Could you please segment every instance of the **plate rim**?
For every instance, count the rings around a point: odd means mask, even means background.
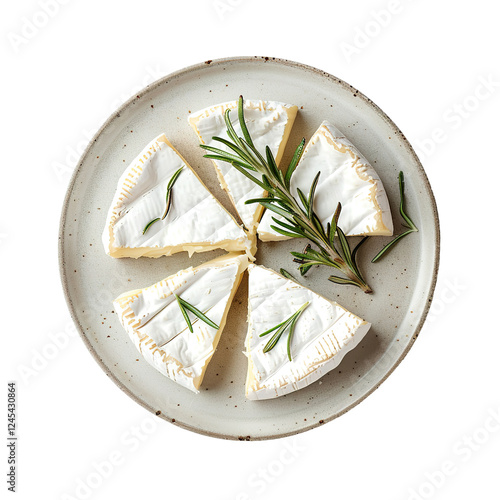
[[[427,175],[420,160],[412,146],[404,134],[388,115],[368,97],[357,89],[343,80],[325,71],[306,64],[282,58],[262,56],[236,56],[214,59],[194,64],[168,74],[146,86],[119,106],[105,121],[93,136],[80,157],[67,186],[60,217],[58,236],[58,256],[60,277],[64,295],[71,317],[84,344],[95,360],[106,374],[127,396],[154,415],[181,428],[203,435],[227,440],[246,441],[259,441],[283,438],[299,434],[323,425],[345,414],[370,396],[394,371],[400,364],[413,346],[420,333],[430,309],[436,286],[440,260],[440,244],[441,240],[439,216],[435,197]],[[207,67],[236,63],[255,63],[264,64],[268,63],[306,70],[326,79],[335,81],[347,90],[354,92],[357,97],[365,101],[376,113],[400,135],[406,150],[414,160],[419,174],[430,197],[436,235],[434,260],[432,270],[432,277],[423,312],[412,336],[402,353],[375,385],[355,401],[340,411],[300,429],[255,437],[220,433],[201,429],[173,418],[156,409],[134,394],[128,387],[123,384],[99,356],[90,341],[77,317],[73,302],[70,296],[65,265],[64,237],[67,213],[71,195],[80,171],[92,146],[104,130],[129,106],[150,91],[179,76],[183,76]]]

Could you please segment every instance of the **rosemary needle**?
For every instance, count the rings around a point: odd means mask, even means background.
[[[172,189],[183,168],[184,167],[180,167],[171,177],[167,186],[166,199],[166,207],[164,212],[161,218],[163,221],[167,216],[170,210],[172,199]],[[147,234],[146,233],[153,224],[160,220],[159,218],[155,218],[148,223],[143,230],[143,235]]]
[[[280,274],[286,278],[292,280],[292,281],[296,281],[296,280],[286,269],[282,268],[280,270]]]
[[[143,230],[143,235],[146,234],[146,233],[153,224],[160,220],[160,218],[155,218],[148,223]]]
[[[191,333],[193,333],[193,327],[186,310],[183,305],[178,295],[174,294],[175,297],[180,309],[183,316],[187,324],[188,328]]]
[[[172,189],[183,168],[184,167],[180,167],[173,175],[170,180],[167,186],[166,199],[166,207],[163,215],[161,219],[164,220],[168,214],[170,210],[172,199]]]
[[[266,353],[272,350],[276,346],[282,335],[289,327],[289,332],[287,342],[287,352],[289,360],[292,361],[291,350],[291,343],[296,323],[304,310],[308,307],[309,303],[310,302],[306,302],[293,314],[288,318],[274,327],[260,334],[259,337],[261,337],[269,334],[276,330],[276,332],[263,348],[263,352]]]

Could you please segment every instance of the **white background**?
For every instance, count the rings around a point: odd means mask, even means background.
[[[500,430],[500,335],[497,319],[498,305],[497,226],[500,126],[499,10],[492,1],[364,0],[355,2],[278,0],[166,1],[46,0],[50,15],[43,14],[43,0],[4,2],[1,20],[2,179],[0,201],[0,265],[3,380],[18,380],[19,450],[18,499],[117,498],[298,499],[309,498],[378,499],[437,499],[499,498]],[[443,239],[439,281],[430,318],[406,360],[373,395],[340,419],[294,438],[263,442],[228,442],[194,434],[154,418],[113,385],[74,334],[59,281],[57,246],[59,215],[70,173],[90,136],[115,108],[142,87],[165,74],[205,60],[238,55],[261,55],[287,58],[315,66],[346,80],[377,103],[397,124],[419,152],[438,201]],[[2,497],[8,486],[2,478]],[[0,459],[6,465],[6,447]]]

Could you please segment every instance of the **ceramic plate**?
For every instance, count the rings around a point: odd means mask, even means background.
[[[428,311],[437,275],[439,247],[439,228],[435,202],[425,173],[412,148],[396,125],[370,100],[351,86],[327,73],[298,63],[272,58],[247,57],[211,61],[187,68],[158,80],[122,106],[102,127],[84,153],[70,183],[62,214],[60,233],[60,262],[63,285],[72,316],[87,347],[106,373],[133,399],[162,418],[190,430],[216,437],[249,440],[281,437],[310,429],[340,416],[368,396],[392,372],[414,343]],[[236,99],[240,94],[253,99],[276,100],[298,105],[299,111],[283,161],[287,161],[302,136],[309,138],[324,119],[331,121],[352,141],[377,170],[387,190],[393,212],[396,234],[401,231],[397,177],[400,170],[405,172],[408,211],[421,231],[406,238],[385,258],[375,265],[369,261],[389,238],[372,237],[360,252],[360,265],[375,294],[366,295],[354,288],[335,285],[327,280],[328,270],[314,269],[300,282],[337,302],[373,324],[363,342],[345,358],[339,367],[307,388],[274,400],[246,401],[245,396],[246,358],[242,353],[247,325],[247,278],[243,279],[229,314],[228,320],[216,353],[213,357],[198,395],[179,386],[159,373],[142,358],[122,328],[113,309],[112,300],[123,292],[148,286],[184,268],[197,265],[224,253],[220,251],[194,255],[191,259],[184,253],[157,259],[113,259],[105,254],[101,241],[106,215],[119,178],[125,168],[152,138],[164,132],[226,208],[234,214],[228,198],[220,188],[211,162],[203,158],[196,136],[186,121],[190,113],[213,104]],[[288,251],[302,249],[302,241],[260,243],[256,262],[277,270],[282,266],[298,276]]]

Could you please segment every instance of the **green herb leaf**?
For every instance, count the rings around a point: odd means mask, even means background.
[[[184,167],[180,167],[173,175],[169,181],[169,182],[167,186],[166,199],[166,207],[163,215],[160,220],[164,220],[167,216],[170,210],[172,199],[172,189],[183,168]]]
[[[358,268],[356,257],[358,251],[364,243],[368,240],[368,236],[365,236],[355,247],[351,254],[351,259],[352,265],[355,271],[358,276],[362,276]]]
[[[239,157],[239,162],[251,165],[253,167],[255,167],[255,161],[252,156],[247,154],[242,148],[224,138],[217,137],[213,137],[213,140],[220,142],[235,152],[237,157]],[[236,155],[234,155],[221,149],[215,148],[217,154],[225,158],[220,161],[233,161],[232,158]],[[200,145],[203,149],[214,152],[214,151],[209,149],[211,146],[204,145]],[[255,168],[252,169],[255,170]]]
[[[189,311],[197,317],[202,321],[213,328],[218,330],[219,326],[211,320],[202,312],[194,306],[175,294],[174,294],[184,316],[191,332],[193,332],[192,326],[188,316],[186,310]]]
[[[169,212],[171,206],[172,198],[172,189],[183,168],[182,166],[173,174],[167,186],[166,199],[166,207],[162,216],[161,220],[165,219]],[[160,220],[160,218],[155,218],[146,225],[143,230],[143,235],[147,234],[146,233],[152,225]]]
[[[265,163],[265,161],[263,157],[257,149],[252,146],[249,145],[244,139],[240,138],[240,142],[242,146],[242,149],[257,163]]]
[[[302,234],[285,230],[274,225],[270,225],[271,230],[272,229],[279,234],[292,238],[302,238],[303,236]]]
[[[160,218],[156,218],[148,222],[148,223],[143,230],[143,235],[147,234],[146,233],[153,224],[160,220]]]
[[[267,202],[260,202],[260,204],[271,211],[272,211],[284,217],[290,221],[292,217],[290,213],[284,209],[272,204],[273,203]]]
[[[306,274],[313,266],[312,264],[307,264],[306,265],[305,260],[309,260],[309,257],[308,252],[311,248],[311,244],[307,244],[304,249],[301,255],[297,252],[291,252],[292,256],[296,257],[298,257],[292,260],[295,262],[301,264],[299,267],[299,271],[301,275],[301,276],[305,276]]]
[[[174,294],[175,297],[180,309],[183,316],[187,324],[188,328],[191,333],[193,333],[193,329],[192,324],[185,308],[178,295]]]
[[[321,172],[318,172],[315,177],[311,185],[311,186],[308,199],[308,218],[312,220],[313,216],[314,197],[317,186]]]
[[[252,147],[254,147],[254,146],[253,142],[246,125],[244,117],[244,101],[243,96],[240,95],[239,99],[238,100],[238,114],[240,126],[242,130],[242,132],[247,143]]]
[[[319,235],[321,235],[322,239],[325,240],[326,236],[323,225],[317,216],[312,210],[311,212],[311,220]]]
[[[287,320],[284,321],[260,334],[259,337],[262,337],[278,329],[284,324],[285,324]]]
[[[268,186],[265,185],[264,182],[260,181],[246,170],[245,168],[234,162],[229,161],[232,165],[235,168],[245,176],[261,187],[262,187],[262,189],[266,191],[268,190]]]
[[[215,154],[207,154],[203,157],[207,158],[220,161],[227,161],[227,159],[231,159],[232,161],[237,163],[246,168],[253,171],[257,171],[251,164],[244,160],[239,156],[235,154],[230,153],[221,149],[206,145],[202,145],[205,150]]]
[[[312,265],[308,265],[304,264],[299,266],[299,269],[301,276],[305,276],[307,272],[311,269]]]
[[[268,164],[270,168],[271,172],[274,176],[279,178],[280,174],[280,172],[276,163],[274,159],[273,155],[269,146],[266,146],[266,155]]]
[[[302,156],[305,146],[305,139],[304,137],[296,149],[291,161],[286,172],[285,179],[285,184],[287,188],[289,188],[292,175],[296,168]]]
[[[343,232],[340,227],[337,226],[337,233],[344,258],[345,261],[351,266],[352,266],[351,256],[351,252],[349,244]]]
[[[306,237],[305,233],[302,231],[300,227],[294,226],[287,224],[281,220],[274,217],[271,217],[274,222],[282,227],[298,234],[302,237]]]
[[[356,283],[355,282],[351,280],[333,275],[329,277],[328,280],[334,282],[334,283],[343,285],[346,284],[352,285]]]
[[[281,325],[276,332],[264,347],[262,352],[266,353],[273,349],[277,344],[281,337],[283,333],[289,325],[290,320],[288,320],[288,321]]]
[[[298,320],[299,315],[295,317],[292,321],[290,325],[288,338],[287,341],[287,353],[289,361],[292,361],[291,348],[291,344],[296,324]]]
[[[184,167],[180,167],[172,176],[167,186],[167,191],[170,191],[173,187],[182,171]]]
[[[356,255],[359,249],[368,239],[369,238],[368,236],[364,236],[361,241],[357,244],[353,251],[351,255],[351,259],[354,263],[356,259]]]
[[[293,281],[297,281],[288,271],[283,268],[280,269],[280,274],[286,278],[291,280]]]
[[[252,171],[256,171],[256,169],[240,160],[234,160],[232,161],[242,167]],[[217,155],[208,154],[204,155],[204,158],[211,159],[217,161],[226,161],[224,157]]]
[[[402,171],[400,171],[399,176],[400,201],[400,213],[401,215],[408,225],[408,227],[412,229],[417,230],[416,226],[415,225],[411,219],[409,218],[405,212],[405,207],[404,184],[404,175]]]
[[[264,203],[276,202],[277,203],[283,203],[278,199],[270,197],[261,197],[263,198],[258,198],[246,200],[245,203],[245,204]]]
[[[276,346],[282,335],[286,330],[288,328],[290,328],[287,343],[287,352],[289,360],[292,361],[291,352],[291,343],[296,323],[304,310],[308,307],[309,303],[310,302],[306,302],[293,314],[288,318],[274,327],[259,335],[261,337],[266,335],[276,330],[276,332],[264,347],[262,352],[266,353],[272,350]]]
[[[167,190],[166,199],[166,207],[163,215],[160,220],[164,220],[168,214],[170,210],[172,198],[172,194],[171,190]]]
[[[309,218],[308,216],[309,210],[308,200],[304,193],[298,188],[297,189],[297,193],[301,202],[303,206],[302,212],[305,215]]]
[[[396,237],[383,247],[381,251],[373,258],[371,262],[374,263],[376,262],[391,249],[402,239],[408,235],[416,231],[412,229],[409,230]]]
[[[300,261],[308,260],[310,257],[311,256],[306,253],[294,252],[290,252],[292,256],[296,257],[296,259],[300,259]],[[296,260],[296,262],[299,262],[299,260]]]
[[[335,248],[334,243],[334,238],[337,231],[337,226],[342,207],[341,203],[339,202],[334,213],[332,217],[328,234],[329,238],[330,245],[334,248]]]

